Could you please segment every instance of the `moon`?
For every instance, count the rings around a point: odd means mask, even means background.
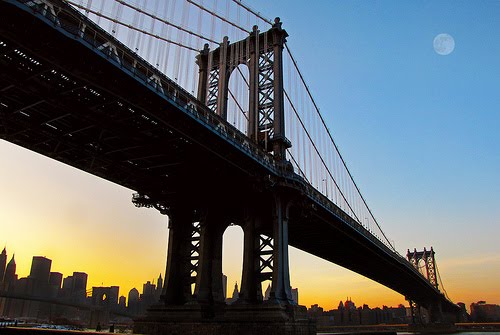
[[[433,46],[436,53],[443,56],[448,55],[453,52],[453,51],[455,47],[455,42],[452,36],[450,35],[445,33],[441,33],[436,36],[433,41]]]

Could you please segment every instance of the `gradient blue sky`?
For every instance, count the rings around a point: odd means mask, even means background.
[[[434,247],[440,272],[450,299],[467,303],[479,300],[500,304],[499,282],[500,274],[500,109],[500,1],[316,1],[254,0],[250,5],[267,17],[280,16],[289,35],[288,43],[359,187],[383,229],[402,255],[409,248]],[[166,219],[151,211],[135,209],[130,202],[132,192],[0,141],[0,243],[6,243],[9,253],[16,252],[21,276],[27,276],[32,255],[45,255],[54,260],[54,270],[69,275],[71,271],[87,271],[91,285],[121,285],[123,295],[132,287],[153,279],[165,269]],[[346,270],[291,249],[292,284],[299,287],[302,305],[319,304],[326,308],[333,308],[348,295],[356,302],[374,305],[404,303],[403,297]],[[224,264],[230,287],[238,279],[241,266],[241,231],[233,227],[228,234]],[[443,57],[434,52],[432,42],[438,33],[448,33],[455,38],[455,51]]]

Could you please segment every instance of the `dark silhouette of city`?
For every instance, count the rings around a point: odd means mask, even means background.
[[[137,288],[130,289],[127,297],[119,294],[119,286],[95,287],[87,290],[88,275],[84,272],[75,272],[65,277],[60,272],[51,272],[52,260],[41,256],[33,256],[29,277],[17,278],[15,254],[9,260],[5,247],[0,255],[0,318],[4,320],[24,320],[34,322],[47,322],[94,328],[109,327],[119,324],[131,325],[132,319],[145,314],[148,307],[159,302],[163,287],[163,279],[161,273],[155,283],[148,281],[143,285],[141,294]],[[309,318],[314,319],[319,330],[342,326],[365,326],[383,324],[407,324],[412,323],[410,309],[401,304],[396,307],[385,306],[372,308],[365,304],[358,307],[350,297],[338,304],[338,308],[326,311],[317,304],[312,305],[307,312]],[[479,301],[470,305],[470,316],[467,312],[464,303],[458,303],[462,309],[461,322],[500,322],[500,306]],[[237,301],[239,294],[238,285],[236,282],[232,294],[226,296],[227,288],[227,277],[223,277],[224,294],[226,303],[231,304]],[[297,288],[292,288],[294,299],[298,304],[299,297]],[[269,298],[270,286],[265,293],[265,300]]]
[[[29,321],[59,323],[63,323],[95,328],[98,324],[106,325],[113,322],[131,323],[132,318],[144,314],[147,308],[154,303],[159,301],[163,285],[163,280],[160,274],[155,284],[148,281],[143,284],[142,294],[135,287],[128,292],[128,298],[119,294],[119,286],[99,287],[93,287],[87,290],[88,275],[84,272],[74,272],[70,275],[65,277],[60,272],[51,272],[52,260],[41,256],[33,256],[30,273],[27,277],[19,278],[16,272],[15,254],[7,264],[7,252],[5,247],[0,255],[0,317],[6,319],[21,319]]]

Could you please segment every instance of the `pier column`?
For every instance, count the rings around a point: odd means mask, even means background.
[[[244,239],[243,266],[241,288],[239,298],[239,302],[255,303],[262,302],[263,298],[262,293],[260,273],[259,240],[259,234],[257,228],[257,219],[254,217],[249,217],[243,222]]]
[[[167,261],[165,276],[165,284],[161,300],[168,305],[181,305],[191,300],[190,273],[191,264],[190,261],[191,236],[192,226],[192,211],[184,207],[178,207],[170,209],[169,218],[169,235]]]
[[[273,220],[273,233],[274,243],[273,264],[272,285],[269,300],[281,303],[293,303],[291,291],[289,269],[288,244],[288,222],[289,202],[282,194],[276,194],[274,197]]]
[[[221,212],[216,210],[209,210],[208,214],[201,220],[200,245],[200,252],[198,268],[198,273],[196,281],[195,295],[196,301],[202,304],[224,303],[224,296],[222,282],[222,258],[223,236],[224,231],[227,225]]]
[[[429,320],[432,323],[440,323],[444,321],[441,302],[434,302],[429,304],[428,308]]]

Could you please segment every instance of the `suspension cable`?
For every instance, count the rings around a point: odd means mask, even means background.
[[[287,148],[286,150],[289,154],[292,160],[295,164],[303,178],[310,184],[312,183],[308,180],[308,179],[304,172],[300,167],[300,166],[294,157],[289,149]]]
[[[301,125],[319,157],[328,174],[335,184],[341,195],[344,200],[349,208],[356,219],[358,223],[361,223],[359,219],[351,206],[351,205],[347,200],[341,189],[339,187],[332,174],[318,150],[316,145],[311,137],[302,120],[300,117],[286,91],[284,91],[284,93],[291,106]]]
[[[248,33],[250,33],[251,32],[242,27],[232,22],[225,18],[197,3],[192,0],[186,0],[186,1],[195,6],[217,18],[225,22],[242,31]]]
[[[242,0],[231,0],[239,6],[243,8],[258,18],[267,23],[271,25],[273,25],[272,21],[269,20],[263,17],[260,13],[255,11],[249,7],[245,5],[240,1]]]
[[[438,266],[436,261],[434,258],[434,264],[436,268],[437,276],[440,283],[441,287],[444,292],[446,298],[451,301],[444,286],[440,275]]]
[[[228,89],[228,91],[230,95],[234,101],[238,108],[246,119],[248,120],[246,121],[249,121],[249,117],[246,115],[245,114],[245,113],[239,102],[237,101],[236,97],[235,97],[230,89]]]
[[[184,32],[210,42],[213,43],[217,44],[220,43],[216,41],[202,35],[189,30],[158,17],[155,15],[147,12],[130,4],[125,1],[121,0],[113,0],[140,13],[150,17],[155,20],[159,21],[165,24],[173,27]]]
[[[199,50],[195,48],[191,47],[169,39],[164,38],[158,35],[153,34],[142,29],[137,28],[131,25],[132,24],[125,23],[110,17],[99,12],[85,7],[74,2],[69,0],[63,0],[67,3],[96,15],[112,22],[119,24],[128,28],[150,36],[158,39],[178,46],[184,48],[197,52],[199,52]]]
[[[287,44],[285,42],[285,48],[290,57],[299,76],[305,88],[307,93],[310,98],[321,121],[328,135],[338,154],[340,159],[356,189],[364,204],[370,215],[381,232],[388,244],[391,245],[387,237],[381,228],[373,214],[371,210],[368,206],[358,187],[342,156],[327,126],[311,93],[305,81],[303,76],[298,67],[297,63],[290,50]],[[391,248],[395,251],[394,247]]]
[[[250,87],[249,83],[242,72],[241,71],[240,67],[238,65],[236,68],[239,73],[247,86],[248,86],[248,88]]]

